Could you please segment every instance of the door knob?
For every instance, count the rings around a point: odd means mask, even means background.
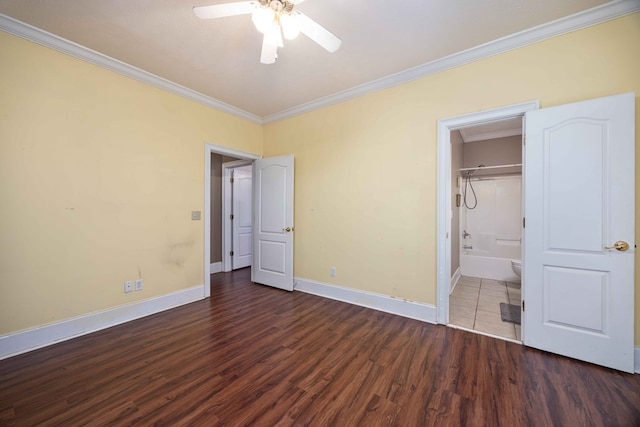
[[[285,227],[287,228],[283,228],[282,230],[288,232],[292,231],[294,229],[290,227]]]
[[[613,246],[605,246],[605,249],[615,249],[619,251],[626,251],[629,249],[629,245],[627,242],[621,241],[616,241]]]

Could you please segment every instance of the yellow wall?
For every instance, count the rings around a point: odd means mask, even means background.
[[[262,126],[188,100],[10,35],[0,31],[0,335],[203,284],[203,221],[190,221],[190,211],[204,209],[204,141],[262,154]],[[124,295],[122,282],[139,277],[145,280],[145,290]]]
[[[310,113],[266,125],[264,132],[264,156],[293,153],[296,159],[295,194],[295,276],[432,304],[436,304],[436,227],[437,123],[440,119],[535,99],[539,99],[541,108],[631,91],[640,94],[640,13],[551,39]],[[640,344],[640,287],[636,281],[636,343]],[[636,127],[640,126],[640,104],[636,97]],[[636,277],[640,279],[640,259],[636,257]],[[338,267],[335,279],[328,274],[331,266]],[[636,193],[636,211],[640,212],[640,195]],[[635,177],[640,190],[640,171]]]

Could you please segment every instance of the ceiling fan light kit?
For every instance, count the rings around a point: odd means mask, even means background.
[[[253,23],[258,31],[263,34],[263,44],[261,54],[261,62],[265,64],[273,64],[277,58],[277,49],[284,47],[283,36],[288,40],[294,40],[301,32],[332,54],[340,47],[341,40],[311,19],[299,11],[294,11],[294,7],[304,0],[256,0],[205,6],[197,6],[193,8],[195,15],[202,19],[208,19],[247,14],[251,14]]]

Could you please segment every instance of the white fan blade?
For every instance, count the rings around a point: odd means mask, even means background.
[[[202,19],[207,19],[224,17],[237,15],[250,14],[255,10],[258,4],[256,1],[245,1],[241,2],[229,3],[214,5],[193,7],[193,11],[196,16]]]
[[[301,32],[331,53],[335,52],[341,46],[341,40],[323,27],[299,11],[295,11],[301,22]]]
[[[288,0],[288,2],[294,5],[294,6],[299,4],[303,2],[305,0]]]
[[[266,64],[272,64],[276,62],[277,56],[277,45],[268,42],[268,35],[266,34],[264,35],[261,56],[261,63]]]

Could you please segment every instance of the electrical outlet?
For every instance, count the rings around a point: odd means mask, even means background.
[[[135,280],[135,291],[139,291],[143,290],[143,279],[139,279]]]
[[[124,284],[124,292],[127,293],[132,292],[133,290],[133,282],[131,281],[125,281]]]
[[[331,277],[335,277],[336,275],[336,269],[335,267],[331,267],[330,270],[330,275]]]

